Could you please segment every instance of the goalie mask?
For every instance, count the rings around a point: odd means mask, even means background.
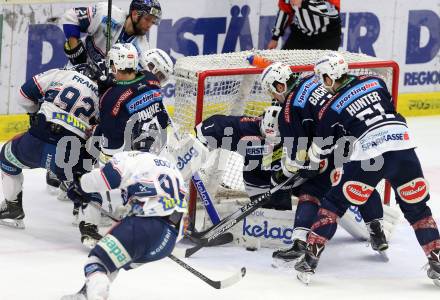
[[[298,77],[298,75],[292,72],[289,66],[282,63],[278,62],[273,64],[272,64],[265,69],[261,75],[261,85],[264,92],[273,97],[282,103],[285,101],[285,98],[290,90],[292,89]]]
[[[140,63],[142,67],[142,69],[148,71],[152,73],[157,77],[160,82],[162,86],[166,84],[170,78],[173,73],[174,65],[171,59],[168,54],[164,51],[160,49],[152,49],[145,52],[141,55]]]
[[[265,109],[261,123],[260,128],[261,133],[265,140],[273,144],[278,144],[280,141],[279,136],[280,138],[278,123],[278,117],[280,113],[282,108],[279,106],[270,106]]]
[[[336,52],[332,52],[323,56],[323,58],[318,61],[315,65],[314,70],[315,74],[319,76],[320,80],[323,85],[328,91],[333,93],[334,89],[333,88],[336,80],[340,79],[342,76],[348,72],[348,65],[343,56]],[[332,85],[326,85],[326,81],[324,75],[328,76],[332,81]]]
[[[117,71],[127,71],[136,70],[139,62],[137,50],[134,45],[130,43],[126,43],[122,44],[118,43],[114,45],[109,51],[107,57],[106,63],[108,68],[112,73],[112,66],[114,66]]]

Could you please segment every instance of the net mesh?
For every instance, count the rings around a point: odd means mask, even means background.
[[[197,112],[201,113],[201,121],[215,114],[258,116],[262,114],[265,107],[269,106],[271,99],[262,91],[259,81],[259,72],[255,72],[255,67],[250,66],[246,58],[252,54],[257,54],[271,61],[282,62],[291,66],[303,76],[310,74],[311,66],[328,51],[322,50],[264,50],[256,52],[248,51],[220,54],[184,57],[177,60],[175,68],[176,85],[175,94],[175,105],[174,120],[180,132],[191,132],[196,124],[196,118]],[[393,80],[393,69],[383,64],[378,67],[365,67],[371,62],[381,62],[377,58],[365,55],[346,52],[341,52],[344,56],[347,62],[356,66],[350,66],[350,73],[357,75],[373,75],[382,77],[391,93]],[[232,153],[216,167],[225,170],[218,183],[226,188],[239,191],[244,191],[242,175],[243,158],[238,154]],[[213,71],[217,74],[207,75],[199,90],[200,73]],[[220,70],[222,75],[218,74]]]

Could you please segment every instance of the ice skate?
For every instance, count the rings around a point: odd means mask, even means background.
[[[280,249],[273,252],[272,256],[273,260],[272,265],[275,268],[284,267],[288,268],[290,267],[294,267],[295,263],[305,254],[307,243],[299,239],[295,239],[291,248],[285,249]]]
[[[84,285],[81,289],[80,291],[75,294],[69,295],[62,296],[60,300],[88,300],[87,298],[86,289],[86,285]]]
[[[82,221],[79,223],[79,227],[81,235],[81,242],[87,247],[91,249],[95,246],[98,241],[102,238],[102,236],[98,231],[97,225],[89,223],[84,222],[86,221]]]
[[[308,244],[305,253],[303,257],[295,264],[295,268],[298,272],[297,279],[304,283],[308,285],[311,281],[311,277],[314,273],[319,261],[320,256],[325,247],[324,245],[320,244],[314,244],[312,245]]]
[[[80,216],[79,212],[81,205],[76,203],[74,203],[73,211],[72,212],[73,216],[72,225],[78,226],[80,222]]]
[[[70,201],[70,200],[67,195],[67,191],[68,187],[70,184],[71,183],[67,181],[63,181],[59,186],[59,188],[57,194],[57,200],[64,201]]]
[[[59,190],[59,185],[60,187],[61,182],[52,171],[47,171],[46,174],[46,182],[47,186],[46,187],[49,194],[53,195],[57,195]]]
[[[7,226],[21,229],[25,228],[23,220],[25,216],[22,206],[22,195],[21,191],[18,195],[16,200],[12,201],[4,200],[0,208],[0,224]]]
[[[380,220],[374,220],[366,224],[370,235],[370,237],[369,241],[371,246],[373,250],[377,251],[385,261],[389,261],[386,251],[389,248],[388,243],[381,223]]]
[[[427,271],[427,275],[429,278],[433,280],[433,281],[436,286],[440,287],[440,249],[432,250],[428,258],[428,263],[429,265]]]

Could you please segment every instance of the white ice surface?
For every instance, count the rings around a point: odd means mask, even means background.
[[[340,229],[323,254],[318,270],[310,286],[306,286],[297,281],[293,271],[275,269],[271,267],[271,250],[267,249],[251,252],[235,247],[206,248],[185,261],[211,278],[222,279],[246,265],[247,275],[241,282],[224,290],[215,290],[168,259],[146,265],[128,272],[122,271],[112,286],[110,300],[146,299],[208,299],[212,300],[304,299],[440,299],[440,288],[434,286],[421,268],[426,262],[424,255],[417,243],[413,231],[403,219],[392,237],[389,253],[390,261],[386,264],[364,244],[354,240]],[[80,245],[78,229],[71,225],[71,204],[57,200],[46,192],[44,170],[24,171],[25,178],[24,188],[25,230],[0,227],[0,300],[34,299],[49,300],[59,299],[62,295],[76,292],[83,284],[83,266],[88,252]],[[409,120],[415,142],[420,146],[417,150],[431,187],[431,207],[435,218],[440,224],[440,161],[437,156],[440,151],[440,117],[423,117]]]

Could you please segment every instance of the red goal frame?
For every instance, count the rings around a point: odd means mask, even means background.
[[[204,92],[206,78],[218,76],[237,75],[256,75],[263,72],[264,68],[251,68],[221,69],[200,71],[198,74],[197,91],[195,122],[194,124],[197,125],[203,120]],[[375,61],[348,63],[349,69],[379,69],[388,68],[392,69],[391,94],[393,99],[393,103],[397,110],[399,75],[399,66],[396,61],[388,60],[386,61]],[[196,211],[197,191],[192,181],[190,184],[190,191],[188,207],[188,212],[190,223],[194,225]],[[312,65],[301,65],[297,66],[291,66],[292,72],[313,72],[314,66]],[[384,203],[388,205],[390,204],[391,189],[390,184],[386,181],[384,195]]]

